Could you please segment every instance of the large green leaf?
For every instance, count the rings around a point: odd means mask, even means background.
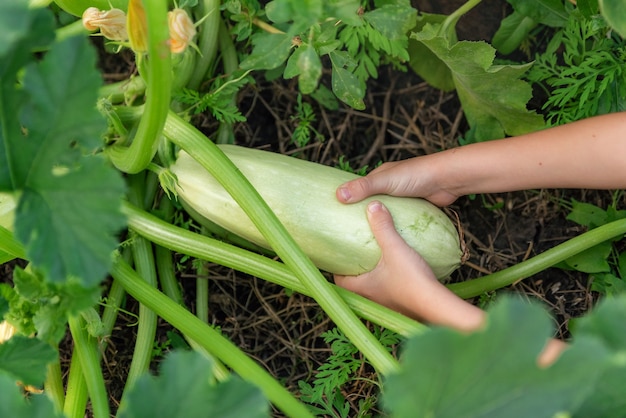
[[[81,280],[86,287],[94,286],[105,277],[111,262],[111,254],[118,243],[114,236],[125,224],[120,209],[124,188],[122,177],[101,157],[92,154],[101,144],[101,136],[107,125],[95,107],[102,78],[96,68],[96,53],[85,37],[73,37],[52,45],[42,60],[27,65],[21,90],[16,88],[15,81],[20,66],[0,68],[3,76],[2,84],[0,121],[5,128],[0,149],[0,164],[5,163],[6,170],[0,171],[0,187],[22,192],[16,212],[15,237],[25,245],[28,258],[45,273],[50,281],[62,282],[70,278]],[[12,50],[7,58],[23,65],[27,59],[22,50]]]
[[[22,394],[19,387],[11,377],[0,373],[0,416],[14,418],[61,418],[65,416],[60,412],[56,412],[52,403],[45,394],[37,395],[32,395],[27,398]]]
[[[5,373],[26,384],[35,385],[41,385],[45,380],[47,369],[47,365],[57,358],[57,352],[48,344],[38,339],[30,338],[20,335],[15,335],[4,343],[0,343],[0,374]],[[0,414],[0,416],[9,416],[5,415]]]
[[[513,7],[516,13],[519,13],[524,16],[529,17],[541,24],[553,27],[564,27],[568,19],[568,13],[562,0],[507,0]]]
[[[254,47],[252,53],[243,60],[240,64],[241,69],[252,69],[256,70],[267,69],[267,70],[276,68],[282,65],[289,56],[291,52],[292,44],[292,37],[287,34],[261,33],[253,36],[252,40]]]
[[[463,41],[452,43],[445,34],[439,34],[440,24],[428,24],[419,32],[413,32],[412,37],[423,44],[446,65],[451,73],[454,84],[470,127],[470,135],[474,141],[481,141],[500,138],[506,135],[519,135],[544,128],[543,118],[536,113],[527,109],[526,104],[532,96],[531,85],[519,79],[530,65],[494,65],[495,49],[484,42]]]
[[[223,383],[213,383],[212,362],[197,352],[174,351],[168,355],[161,365],[158,377],[146,375],[139,379],[128,395],[128,406],[119,414],[120,418],[150,418],[157,417],[180,418],[202,418],[206,417],[235,418],[241,417],[252,418],[269,417],[269,405],[258,388],[233,376]]]
[[[409,63],[412,69],[427,82],[434,87],[447,92],[455,89],[454,81],[452,77],[452,72],[446,63],[425,44],[411,37],[409,40],[408,49],[410,58]],[[420,14],[415,27],[412,31],[419,32],[428,24],[434,25],[443,23],[447,16],[438,14]],[[450,26],[445,36],[449,43],[456,43],[457,39],[454,27]]]
[[[622,37],[626,37],[626,0],[599,0],[599,4],[602,15],[613,29],[619,33]]]
[[[614,418],[622,418],[626,409],[626,378],[626,330],[626,295],[622,294],[618,297],[605,300],[595,307],[592,313],[576,321],[573,331],[575,339],[587,336],[600,338],[612,352],[611,365],[607,367],[593,390],[573,416],[581,418],[591,417]]]
[[[537,358],[551,334],[550,319],[542,308],[517,299],[500,298],[489,313],[487,327],[483,330],[467,334],[444,328],[437,328],[408,340],[402,356],[402,369],[398,374],[390,376],[385,387],[384,402],[395,417],[437,417],[441,418],[486,417],[553,417],[558,413],[574,411],[591,392],[609,361],[609,351],[596,337],[582,338],[565,351],[555,363],[545,369],[537,365]]]

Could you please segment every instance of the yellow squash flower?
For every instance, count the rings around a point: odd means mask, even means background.
[[[99,29],[103,36],[111,40],[118,41],[126,41],[128,38],[126,27],[126,15],[122,10],[114,8],[107,10],[100,10],[95,7],[89,7],[84,12],[82,16],[82,21],[83,25],[87,30],[92,31]]]
[[[196,34],[196,29],[193,22],[185,10],[177,8],[168,12],[168,22],[170,37],[170,49],[172,53],[182,53],[192,41]]]

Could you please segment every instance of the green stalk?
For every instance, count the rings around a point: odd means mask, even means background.
[[[120,81],[103,85],[99,90],[98,97],[109,100],[112,104],[123,103],[129,97],[140,96],[145,92],[146,88],[145,80],[139,76],[131,76],[130,78]]]
[[[190,312],[153,287],[144,282],[126,262],[118,258],[111,269],[112,276],[121,283],[130,295],[156,312],[165,320],[232,368],[238,375],[259,387],[264,392],[268,399],[289,416],[298,418],[313,417],[307,408],[290,393],[275,379],[231,342],[214,329],[196,317]]]
[[[299,247],[269,207],[250,183],[216,145],[195,128],[171,112],[165,124],[164,132],[165,136],[190,154],[218,180],[233,197],[267,240],[278,255],[293,272],[309,291],[311,295],[333,321],[369,360],[383,376],[399,370],[399,363],[382,345],[359,319]]]
[[[201,52],[196,62],[194,71],[187,85],[191,89],[198,90],[205,79],[208,71],[210,67],[213,63],[217,52],[218,44],[218,35],[219,23],[221,18],[220,9],[220,0],[201,0],[194,10],[194,17],[196,21],[203,19],[199,27],[199,32],[197,38],[197,43],[198,47]]]
[[[66,418],[84,418],[88,399],[88,393],[82,367],[76,349],[72,354],[67,383],[65,402],[63,406],[63,413]]]
[[[500,271],[475,279],[448,285],[451,290],[462,298],[469,298],[510,285],[517,281],[524,279],[561,262],[583,251],[603,242],[626,234],[626,219],[620,219],[606,224],[588,231],[567,241],[549,249],[536,256]]]
[[[74,348],[78,355],[91,402],[94,418],[109,418],[109,412],[108,397],[105,386],[104,380],[100,366],[100,357],[97,345],[97,340],[89,336],[85,328],[85,324],[80,315],[69,317],[68,321],[72,337],[74,341]]]
[[[167,296],[180,306],[184,306],[183,298],[179,283],[175,275],[175,267],[173,261],[173,255],[171,250],[159,245],[155,245],[155,252],[158,276],[163,292]],[[219,381],[224,381],[231,375],[223,364],[212,356],[208,351],[186,335],[183,336],[194,350],[211,359],[213,363],[213,371],[215,378]],[[161,215],[159,219],[166,219],[162,222],[166,222],[169,226],[174,207],[169,199],[162,198],[160,208]]]
[[[469,0],[451,14],[447,16],[442,24],[439,34],[444,35],[446,34],[450,26],[455,26],[459,19],[473,8],[479,4],[482,0]]]
[[[123,172],[130,173],[137,173],[145,169],[156,153],[163,126],[169,110],[172,80],[171,67],[171,56],[168,45],[169,33],[168,29],[167,4],[166,0],[151,0],[145,8],[148,38],[147,80],[145,109],[136,131],[132,144],[128,147],[121,145],[114,145],[110,147],[106,151],[114,165]]]
[[[129,391],[140,377],[148,371],[152,357],[152,351],[156,335],[157,323],[157,314],[148,307],[140,302],[138,324],[133,355],[121,401],[120,409],[122,409]],[[136,271],[146,284],[152,287],[157,287],[157,277],[153,250],[151,242],[140,236],[133,236],[131,249]],[[129,200],[136,205],[145,205],[145,175],[137,174],[129,177]]]
[[[196,316],[204,322],[209,324],[209,311],[208,307],[209,297],[209,286],[208,277],[205,276],[206,270],[205,266],[203,266],[197,270],[196,285]]]
[[[63,384],[60,360],[59,359],[48,365],[47,370],[46,379],[44,387],[48,398],[52,400],[56,411],[62,411],[65,400],[65,393]]]
[[[129,204],[124,204],[123,210],[128,219],[128,225],[132,230],[157,244],[177,252],[232,268],[279,285],[305,295],[310,295],[308,289],[296,278],[291,270],[282,263],[235,246],[190,231],[170,224],[156,217]],[[344,289],[333,285],[338,293],[345,301],[351,309],[358,313],[361,317],[407,337],[421,332],[426,329],[424,325],[418,323],[398,313]]]
[[[239,67],[239,61],[236,48],[228,29],[223,19],[220,19],[219,26],[219,44],[224,74],[233,74]],[[234,143],[233,125],[223,122],[221,122],[217,133],[215,142],[219,144],[230,143]],[[233,95],[231,103],[235,105],[236,103],[236,95]]]

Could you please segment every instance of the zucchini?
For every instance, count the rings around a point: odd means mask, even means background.
[[[368,202],[375,199],[384,203],[392,214],[397,229],[408,244],[421,254],[439,278],[445,278],[461,264],[462,254],[459,235],[453,223],[440,209],[424,199],[379,195],[354,204],[342,204],[335,197],[336,187],[359,176],[332,167],[280,154],[233,145],[218,145],[252,184],[274,212],[297,243],[319,269],[340,275],[356,275],[372,270],[378,262],[381,252],[368,223],[365,210]],[[216,179],[186,152],[181,151],[171,169],[178,179],[176,189],[179,198],[201,216],[229,231],[261,247],[269,248],[268,243],[240,207]]]

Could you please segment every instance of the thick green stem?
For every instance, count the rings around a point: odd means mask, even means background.
[[[219,44],[223,69],[224,74],[233,74],[239,67],[239,61],[235,45],[223,19],[220,19],[219,26]],[[217,133],[215,143],[234,143],[233,125],[225,122],[221,122]],[[234,106],[236,103],[236,95],[233,95],[231,102]]]
[[[75,349],[72,355],[68,377],[65,401],[63,408],[63,413],[66,418],[84,418],[88,399],[88,392],[79,357]]]
[[[308,289],[294,276],[293,272],[282,263],[235,246],[172,225],[156,217],[129,204],[125,204],[123,208],[124,212],[128,218],[128,225],[132,230],[157,244],[186,255],[213,262],[258,277],[303,294],[310,295]],[[363,318],[408,337],[423,331],[426,327],[400,314],[337,286],[336,290],[349,306]]]
[[[201,53],[196,62],[194,71],[187,85],[191,89],[198,90],[205,79],[210,68],[214,61],[218,47],[218,35],[219,23],[221,18],[220,9],[220,0],[201,0],[194,10],[194,17],[196,21],[203,19],[199,29],[197,40],[198,47]]]
[[[128,373],[120,408],[122,409],[129,391],[133,387],[137,380],[149,370],[156,333],[157,325],[157,314],[145,305],[140,302],[139,311],[139,316],[135,346],[131,363]],[[140,277],[151,287],[157,287],[157,279],[156,268],[152,243],[141,236],[133,236],[131,249],[136,270]],[[146,197],[145,188],[145,175],[138,174],[129,177],[129,200],[134,204],[144,206]]]
[[[510,285],[517,281],[524,279],[559,263],[585,250],[610,239],[626,234],[626,219],[621,219],[598,227],[551,248],[536,256],[505,269],[479,278],[449,285],[448,287],[459,296],[463,298],[469,298]]]
[[[294,417],[312,417],[308,409],[295,398],[275,379],[232,343],[211,327],[196,317],[190,312],[153,287],[144,282],[129,265],[119,258],[114,264],[111,271],[112,276],[122,284],[130,295],[156,312],[165,320],[225,363],[243,378],[258,386],[273,403],[289,416]]]
[[[85,380],[91,401],[94,418],[109,418],[109,409],[108,398],[100,364],[100,356],[98,351],[97,340],[89,335],[85,328],[85,324],[80,315],[69,317],[68,321],[74,344],[74,348],[77,352],[83,372],[83,376]]]
[[[56,411],[62,411],[65,400],[65,395],[62,377],[61,366],[58,358],[56,361],[48,365],[46,379],[44,388],[47,395],[53,402]]]
[[[145,8],[147,22],[148,44],[148,54],[146,98],[145,110],[137,128],[132,144],[128,147],[120,145],[114,145],[106,150],[115,166],[122,171],[128,173],[137,173],[145,169],[156,153],[164,122],[169,110],[172,80],[171,67],[171,56],[168,45],[169,36],[167,12],[167,2],[163,0],[151,0]]]
[[[311,295],[331,319],[357,347],[381,374],[386,375],[399,370],[399,363],[382,345],[359,319],[320,272],[303,252],[272,211],[250,183],[216,145],[195,128],[171,112],[165,124],[164,134],[171,141],[185,150],[216,178],[233,197],[267,240],[278,255],[293,272],[309,291]]]
[[[209,323],[209,311],[208,307],[209,297],[209,284],[208,277],[206,277],[206,268],[207,267],[203,266],[197,270],[196,285],[196,316],[204,322]]]

